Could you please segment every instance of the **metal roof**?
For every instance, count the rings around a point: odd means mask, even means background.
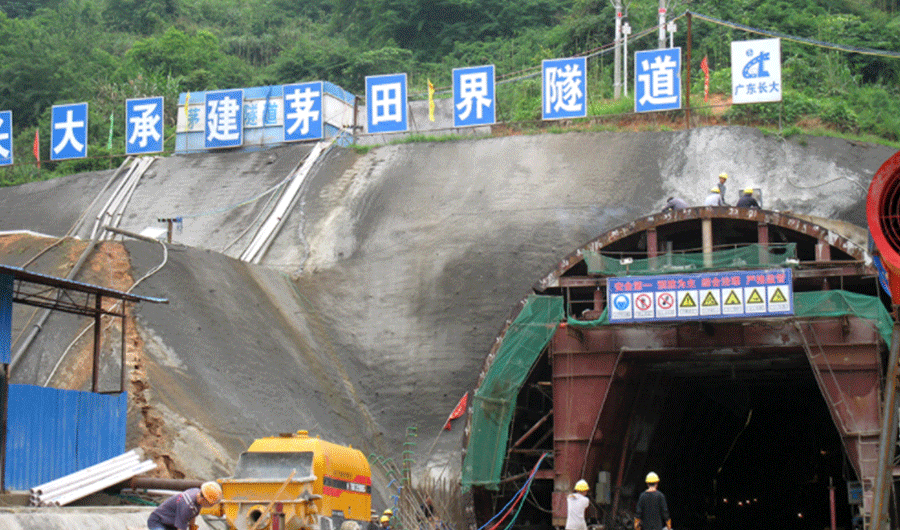
[[[86,283],[56,277],[43,274],[17,267],[0,264],[0,274],[8,275],[21,282],[51,287],[64,290],[65,295],[52,296],[47,291],[25,292],[20,289],[15,289],[15,301],[22,303],[80,314],[92,315],[98,310],[85,303],[78,303],[68,294],[68,290],[101,297],[109,297],[131,302],[141,302],[168,303],[168,299],[135,295],[130,293]],[[101,310],[104,314],[116,314]]]

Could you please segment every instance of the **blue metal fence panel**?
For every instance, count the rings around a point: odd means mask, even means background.
[[[8,489],[25,490],[119,455],[125,452],[127,394],[123,393],[108,395],[23,385],[10,385],[7,431],[5,482]]]
[[[13,303],[13,285],[14,279],[12,275],[0,274],[0,363],[7,364],[11,362],[11,354],[12,332],[11,334]]]

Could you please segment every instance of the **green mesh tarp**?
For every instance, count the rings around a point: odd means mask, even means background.
[[[889,313],[878,297],[871,296],[840,290],[794,293],[794,303],[795,317],[827,317],[852,315],[872,321],[887,345],[891,345],[893,325],[893,321]]]
[[[710,269],[733,268],[737,269],[779,266],[790,266],[787,260],[796,260],[796,243],[763,246],[756,244],[730,249],[716,251],[708,255],[701,253],[667,253],[653,258],[637,259],[625,264],[621,258],[605,256],[595,251],[585,251],[583,257],[590,274],[597,274],[617,276],[646,275],[651,274],[693,272]]]
[[[878,297],[871,296],[840,290],[802,292],[793,294],[795,317],[829,317],[849,315],[854,315],[861,318],[871,320],[876,327],[887,345],[891,345],[893,322],[890,315]],[[608,313],[605,309],[596,320],[579,320],[569,317],[567,321],[567,326],[586,328],[609,324]],[[751,318],[746,315],[739,318]]]
[[[532,295],[527,300],[525,306],[507,330],[495,358],[472,400],[473,411],[467,451],[463,462],[462,484],[465,491],[473,485],[483,485],[492,489],[497,488],[506,454],[510,425],[520,389],[536,361],[557,329],[564,316],[563,298]]]

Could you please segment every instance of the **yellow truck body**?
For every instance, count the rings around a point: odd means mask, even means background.
[[[357,521],[362,527],[369,520],[371,507],[371,474],[368,462],[361,451],[308,436],[307,430],[295,433],[257,439],[239,458],[233,477],[219,480],[223,490],[223,501],[218,505],[203,512],[224,517],[232,528],[238,530],[331,530],[339,528],[345,521]]]

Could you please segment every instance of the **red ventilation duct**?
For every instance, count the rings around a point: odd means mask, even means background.
[[[871,235],[888,273],[891,295],[893,304],[900,305],[900,150],[881,166],[873,178],[867,196],[867,219]]]

